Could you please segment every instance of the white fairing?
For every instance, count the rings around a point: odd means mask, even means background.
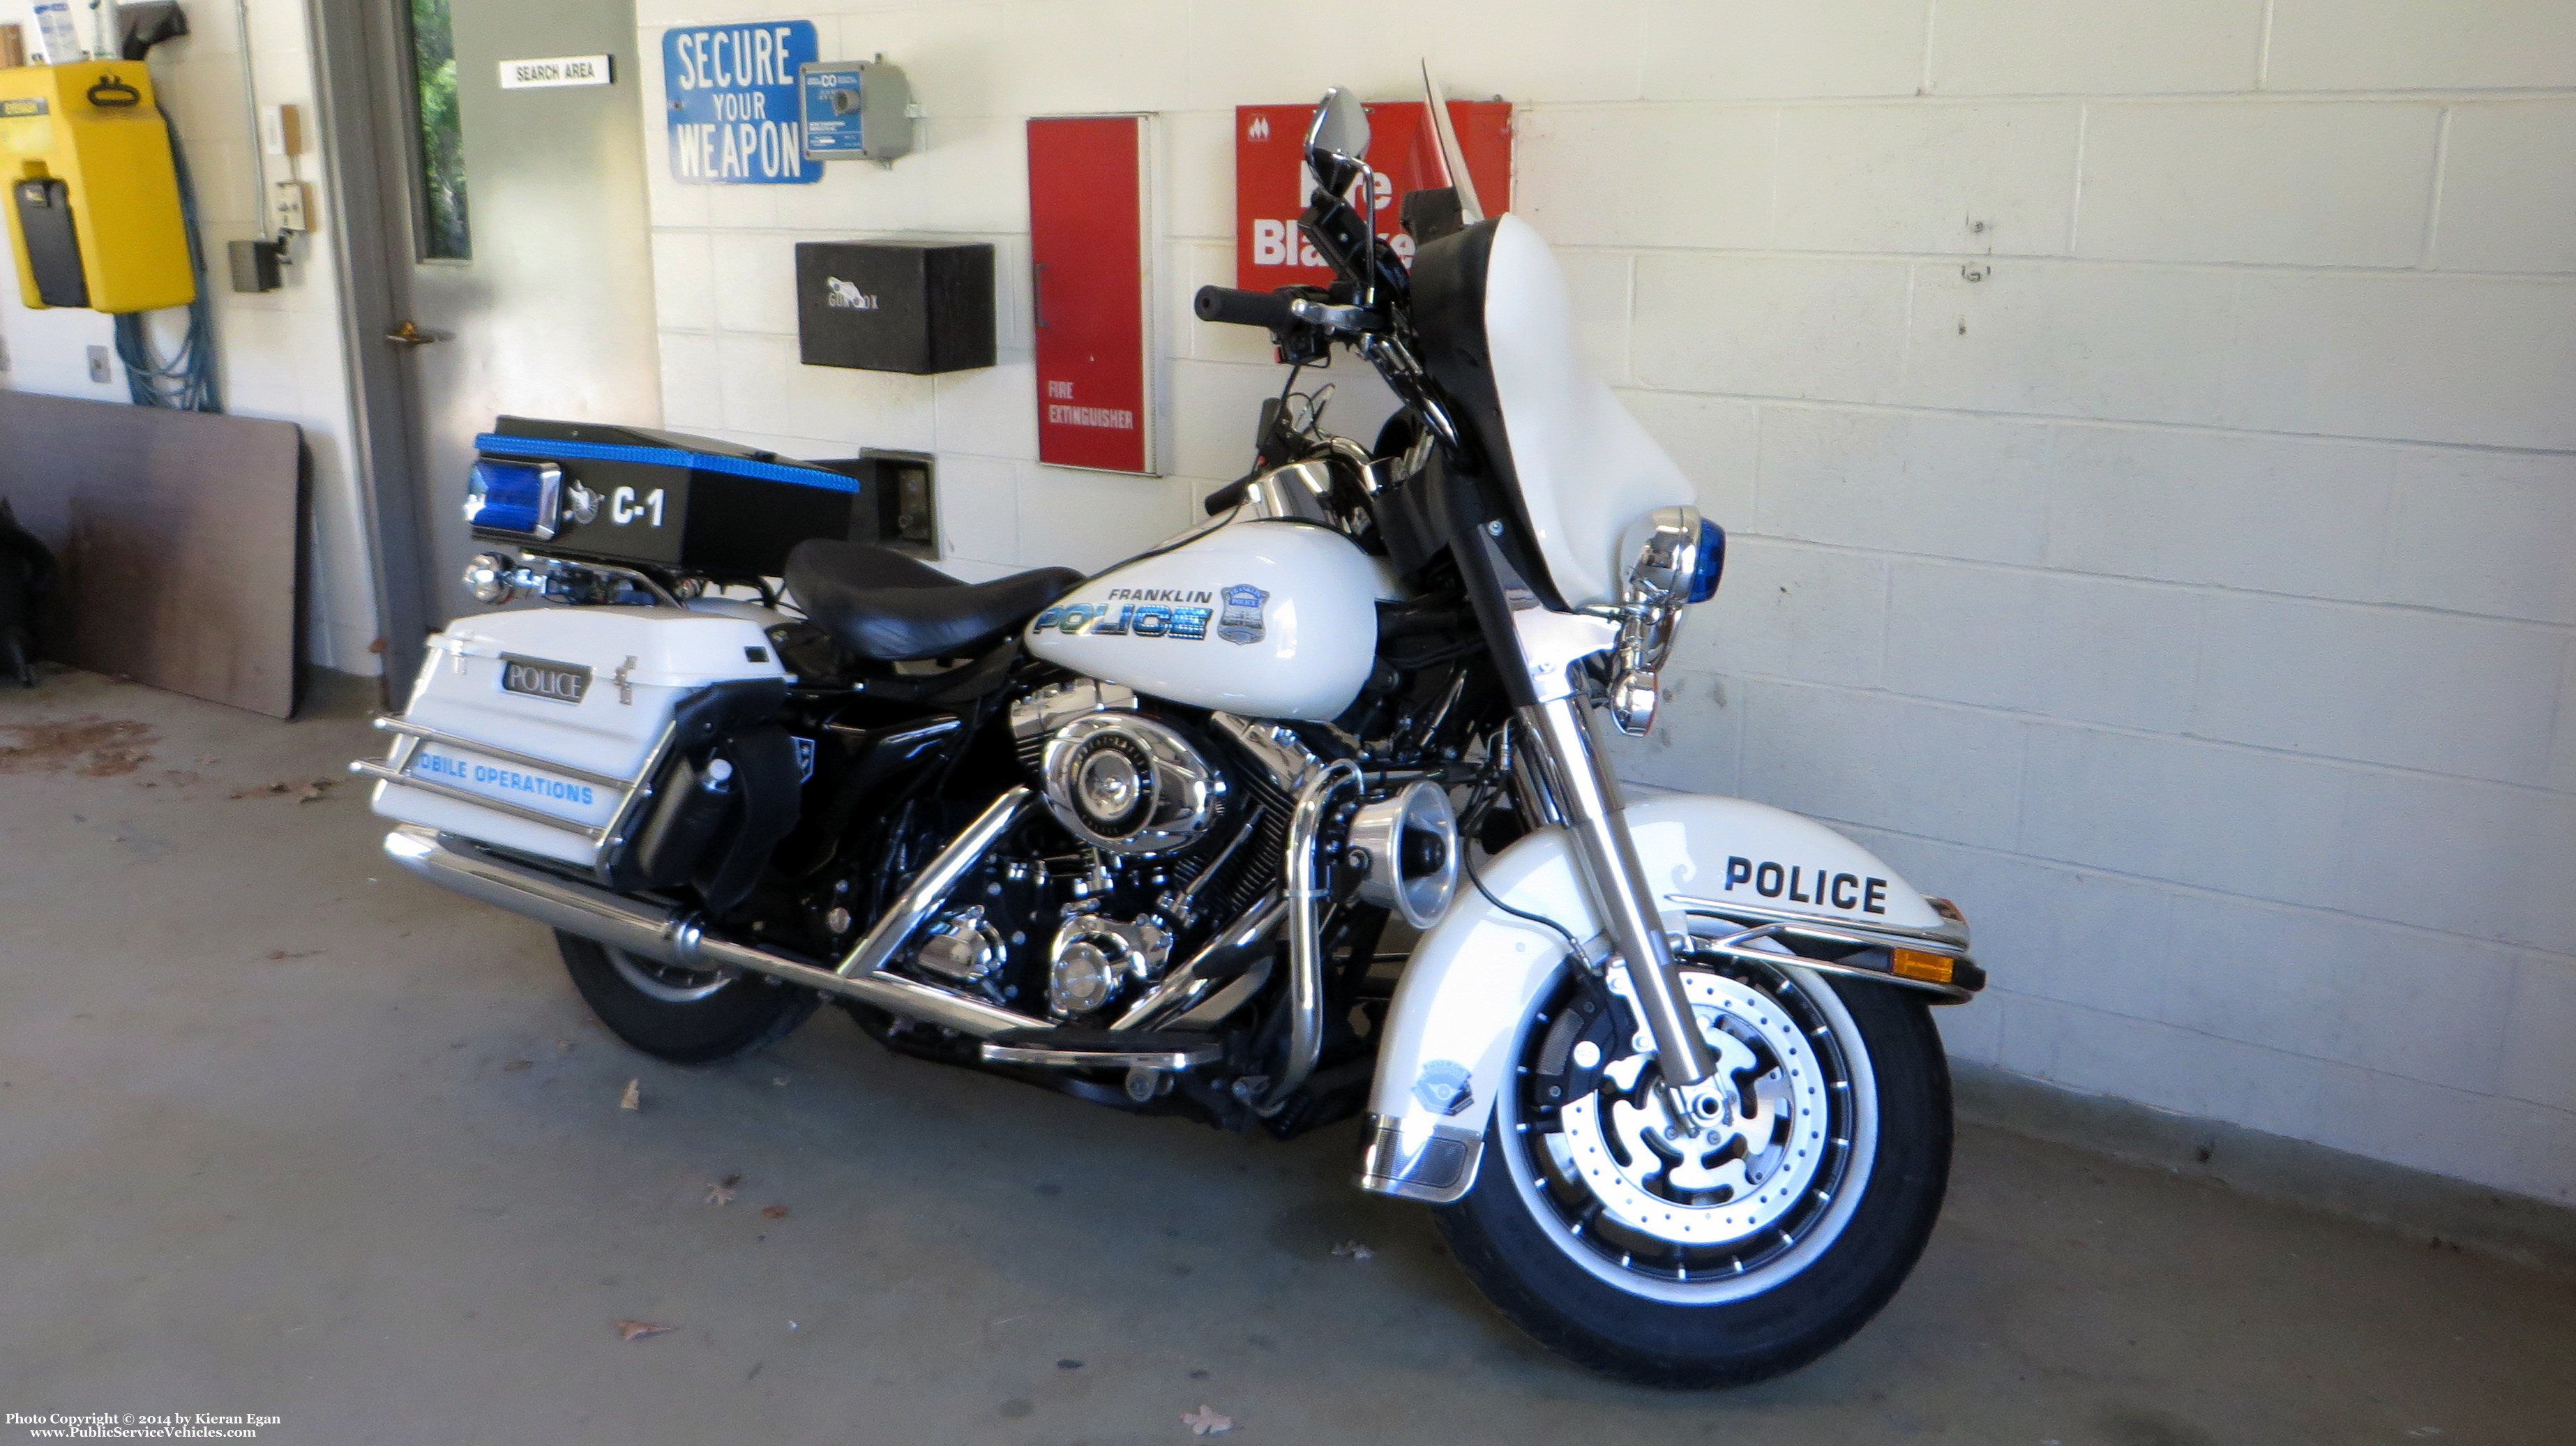
[[[1378,570],[1356,544],[1331,529],[1299,522],[1259,521],[1224,525],[1170,550],[1136,560],[1088,581],[1037,617],[1027,629],[1027,646],[1033,655],[1087,676],[1126,685],[1147,696],[1258,718],[1328,720],[1347,710],[1371,672],[1377,647],[1375,603],[1386,588]]]
[[[533,609],[459,618],[433,638],[403,719],[457,738],[486,742],[532,759],[558,761],[582,772],[630,780],[640,770],[682,696],[717,682],[785,677],[770,649],[763,623],[778,617],[755,608],[749,615],[619,606]],[[422,744],[410,767],[417,776],[594,829],[609,821],[621,791],[459,746]],[[379,782],[373,797],[373,810],[382,816],[586,866],[594,851],[585,836],[419,790]],[[590,670],[578,703],[508,691],[502,686],[506,658]]]
[[[1481,1140],[1494,1101],[1510,1075],[1515,1037],[1566,954],[1563,938],[1549,928],[1503,913],[1480,892],[1462,890],[1446,916],[1417,945],[1401,977],[1386,1020],[1369,1109],[1413,1139]],[[1804,817],[1740,799],[1668,794],[1631,805],[1625,812],[1649,883],[1674,933],[1689,927],[1668,895],[1746,900],[1765,909],[1882,926],[1935,929],[1944,922],[1913,888],[1857,844]],[[1587,947],[1604,932],[1582,887],[1565,832],[1549,827],[1522,838],[1478,871],[1484,890],[1518,910],[1554,921]],[[1460,1097],[1454,1085],[1462,1067],[1471,1091]],[[1806,896],[1793,902],[1790,869]],[[1817,899],[1811,882],[1821,875],[1829,885]]]
[[[1508,213],[1498,220],[1486,281],[1485,324],[1493,372],[1519,487],[1542,557],[1559,594],[1570,605],[1615,602],[1624,565],[1618,554],[1622,531],[1657,507],[1692,503],[1695,494],[1689,480],[1585,363],[1560,269],[1545,242],[1532,227]]]

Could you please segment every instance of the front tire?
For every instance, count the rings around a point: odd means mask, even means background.
[[[686,970],[645,959],[560,930],[556,932],[559,950],[576,987],[598,1018],[623,1041],[658,1058],[681,1064],[710,1063],[753,1051],[784,1038],[813,1013],[820,999],[813,991],[777,983],[763,976]]]
[[[1943,1202],[1952,1141],[1950,1085],[1938,1034],[1923,1004],[1902,989],[1867,982],[1833,983],[1785,958],[1779,968],[1704,957],[1684,964],[1694,1010],[1719,1057],[1726,1091],[1700,1132],[1676,1134],[1646,1040],[1621,1002],[1568,972],[1521,1033],[1516,1079],[1496,1102],[1476,1183],[1462,1200],[1438,1212],[1439,1225],[1466,1273],[1504,1313],[1542,1344],[1592,1369],[1646,1385],[1695,1388],[1739,1386],[1797,1369],[1847,1340],[1887,1303],[1919,1257]]]

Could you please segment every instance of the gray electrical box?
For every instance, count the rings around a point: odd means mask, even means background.
[[[816,160],[868,159],[887,164],[913,150],[912,96],[903,70],[880,57],[870,62],[806,62],[799,66],[799,107],[805,157]]]

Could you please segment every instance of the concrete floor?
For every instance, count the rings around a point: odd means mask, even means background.
[[[1853,1344],[1795,1377],[1729,1395],[1645,1392],[1598,1379],[1542,1353],[1483,1305],[1445,1259],[1427,1213],[1352,1191],[1350,1125],[1284,1147],[1173,1121],[1136,1121],[1029,1089],[886,1056],[830,1011],[767,1056],[691,1072],[630,1053],[589,1020],[538,928],[393,877],[358,788],[297,797],[378,739],[350,719],[285,724],[85,675],[56,673],[40,691],[0,696],[0,1412],[259,1412],[284,1418],[258,1438],[278,1442],[1184,1442],[1183,1412],[1211,1404],[1242,1442],[1876,1441],[2181,1446],[2185,1443],[2566,1442],[2576,1436],[2576,1284],[1991,1131],[1963,1130],[1947,1215],[1910,1287]],[[669,1323],[670,1334],[621,1341],[617,1319]],[[732,1204],[704,1204],[710,1180],[740,1173]],[[1374,1259],[1332,1256],[1356,1238]]]

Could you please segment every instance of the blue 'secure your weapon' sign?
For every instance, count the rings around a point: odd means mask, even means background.
[[[698,184],[794,184],[820,181],[824,164],[804,158],[798,115],[798,66],[818,59],[817,31],[811,21],[770,21],[714,26],[677,28],[664,32],[663,51],[670,160],[674,180]]]

